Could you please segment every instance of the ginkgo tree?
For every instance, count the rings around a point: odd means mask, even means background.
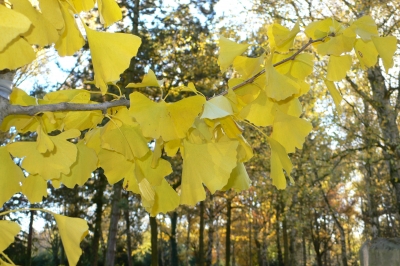
[[[48,93],[41,99],[33,98],[21,89],[11,88],[12,74],[3,84],[10,84],[9,96],[0,97],[0,113],[1,131],[13,131],[14,137],[5,145],[0,147],[1,170],[0,175],[0,205],[16,193],[23,193],[31,203],[40,202],[47,194],[47,183],[51,182],[53,187],[83,185],[97,168],[102,167],[110,185],[123,179],[125,189],[141,195],[143,205],[152,216],[173,210],[181,204],[192,206],[206,198],[206,189],[212,193],[232,189],[239,191],[249,188],[250,179],[243,164],[254,156],[251,146],[243,136],[241,124],[252,125],[265,136],[271,148],[271,176],[273,184],[280,190],[286,187],[292,168],[288,154],[302,148],[304,140],[312,129],[312,124],[301,117],[302,109],[299,97],[308,92],[311,86],[305,80],[314,70],[314,54],[327,61],[326,76],[322,77],[340,113],[341,95],[334,84],[345,77],[356,57],[364,68],[377,65],[379,55],[386,70],[393,66],[393,55],[398,44],[395,36],[380,37],[373,17],[365,16],[347,25],[330,18],[310,23],[302,33],[298,23],[291,30],[276,23],[268,26],[267,32],[269,44],[262,47],[264,52],[256,58],[243,55],[253,44],[237,43],[221,36],[219,40],[220,50],[218,60],[222,72],[234,71],[237,75],[230,79],[226,92],[208,99],[191,83],[173,89],[174,93],[184,91],[193,95],[176,102],[166,102],[167,96],[153,99],[137,91],[129,95],[129,99],[108,92],[108,86],[114,86],[142,43],[139,37],[129,34],[107,32],[91,29],[79,15],[97,6],[101,22],[106,28],[122,18],[121,10],[114,0],[85,1],[66,0],[39,0],[37,7],[27,0],[0,1],[0,69],[12,71],[35,60],[35,49],[54,46],[60,56],[73,55],[88,41],[94,70],[94,84],[103,95],[109,94],[116,99],[108,102],[95,102],[91,100],[91,92],[84,89],[64,90]],[[68,260],[70,265],[76,265],[82,252],[78,245],[89,230],[84,220],[62,216],[46,210],[40,210],[52,213],[57,223]],[[8,221],[0,221],[0,263],[13,264],[4,253],[20,229],[18,224]],[[169,162],[162,155],[172,157],[181,152],[183,160],[181,186],[175,191],[165,178],[174,171]],[[163,83],[150,69],[141,82],[128,84],[127,88],[154,87],[163,89]],[[30,132],[36,137],[36,141],[21,141],[14,136]]]

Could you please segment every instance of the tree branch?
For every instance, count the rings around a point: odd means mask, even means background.
[[[311,44],[324,41],[327,37],[332,37],[333,35],[334,34],[330,34],[330,35],[317,39],[314,40],[310,38],[308,42],[304,45],[295,53],[289,57],[282,60],[272,65],[275,67],[295,59],[297,55],[298,55],[310,46]],[[233,87],[230,89],[234,90],[238,89],[248,84],[252,83],[255,79],[259,77],[263,74],[265,73],[265,69],[263,69],[252,77]],[[228,91],[225,91],[216,96],[227,95]]]
[[[348,76],[346,76],[346,79],[356,93],[358,94],[366,101],[375,109],[379,108],[378,107],[376,102],[372,99],[366,93],[359,89],[359,86]]]
[[[114,107],[123,106],[130,107],[130,101],[127,99],[121,99],[109,102],[105,102],[96,104],[89,104],[71,103],[61,102],[63,103],[41,105],[29,106],[14,105],[10,104],[8,100],[0,96],[0,125],[6,116],[13,115],[24,115],[33,116],[45,112],[73,111],[93,111],[100,110],[105,114],[108,109]]]

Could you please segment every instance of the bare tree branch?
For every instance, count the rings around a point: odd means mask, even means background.
[[[127,99],[121,99],[109,102],[105,102],[96,104],[89,104],[71,103],[61,102],[63,103],[41,105],[29,106],[11,105],[7,99],[0,97],[0,124],[6,116],[13,115],[24,115],[33,116],[45,112],[73,111],[92,111],[99,110],[106,114],[107,109],[114,107],[123,106],[129,107],[131,102]]]

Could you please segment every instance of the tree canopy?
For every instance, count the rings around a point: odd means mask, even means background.
[[[206,199],[207,193],[232,190],[237,192],[249,189],[251,181],[244,164],[254,156],[251,140],[247,142],[245,128],[251,128],[267,142],[271,153],[269,178],[277,189],[286,189],[289,180],[294,185],[294,177],[307,169],[294,169],[290,155],[313,142],[307,139],[314,125],[303,116],[302,100],[314,86],[306,81],[310,75],[316,75],[328,90],[339,115],[342,111],[342,96],[336,84],[347,79],[362,97],[369,98],[347,75],[354,64],[363,69],[368,69],[371,80],[383,77],[379,69],[378,57],[387,73],[394,64],[393,56],[397,48],[397,39],[393,36],[381,36],[373,17],[365,14],[346,24],[332,17],[314,21],[302,26],[297,21],[290,29],[275,22],[270,24],[265,29],[266,43],[234,41],[221,35],[218,40],[218,62],[222,81],[225,77],[227,86],[214,91],[203,91],[211,83],[200,79],[217,79],[213,77],[202,76],[182,60],[179,65],[165,66],[177,69],[170,81],[157,78],[163,69],[154,65],[138,82],[124,71],[133,64],[132,57],[137,55],[142,41],[136,28],[130,33],[112,32],[114,23],[123,19],[122,10],[114,0],[58,1],[39,0],[37,7],[27,0],[12,0],[0,3],[0,31],[4,37],[0,41],[0,68],[7,85],[11,84],[14,71],[32,62],[38,51],[54,46],[60,56],[70,56],[82,49],[89,49],[93,69],[82,88],[60,90],[46,93],[41,99],[31,96],[21,89],[14,88],[0,98],[0,129],[13,135],[0,149],[2,170],[0,174],[0,205],[5,204],[15,193],[23,193],[31,204],[39,202],[48,195],[48,182],[55,188],[83,186],[96,170],[101,169],[109,184],[121,184],[123,189],[140,195],[142,205],[151,216],[172,211],[181,205],[193,206]],[[88,232],[88,224],[80,218],[63,216],[48,210],[41,210],[54,216],[69,264],[76,265],[82,252],[79,245]],[[212,68],[212,61],[208,65],[205,46],[190,50],[192,36],[180,36],[179,45],[164,48],[165,57],[171,56],[205,60],[205,66]],[[17,223],[0,219],[0,251],[3,256],[0,263],[13,263],[3,252],[14,240],[20,229]],[[315,73],[315,58],[327,60],[325,70]],[[375,103],[373,107],[383,109],[380,118],[395,119],[392,113]],[[103,29],[99,29],[89,17],[97,14]],[[1,212],[3,216],[10,212],[37,209],[32,207]],[[394,144],[396,132],[388,132],[387,138]],[[172,179],[178,171],[178,180]],[[397,199],[400,203],[400,186]],[[334,216],[334,221],[340,225],[339,220]],[[153,93],[144,93],[150,88]],[[314,172],[318,181],[319,172]]]

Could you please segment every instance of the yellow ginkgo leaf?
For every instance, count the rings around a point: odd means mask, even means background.
[[[40,153],[44,153],[53,151],[54,147],[54,144],[48,135],[44,132],[42,127],[40,126],[39,125],[36,131],[37,133],[37,149]]]
[[[250,145],[242,135],[238,137],[239,141],[239,145],[237,150],[238,156],[237,155],[238,162],[245,162],[250,160],[254,155],[252,147]]]
[[[305,29],[305,34],[310,38],[314,39],[319,39],[328,36],[329,33],[335,33],[341,30],[342,28],[342,24],[332,18],[326,18],[326,19],[319,21],[311,22]]]
[[[55,219],[58,227],[62,243],[69,263],[69,265],[77,265],[77,264],[82,253],[82,251],[80,247],[80,243],[83,239],[88,233],[88,227],[87,222],[83,219],[79,218],[75,218],[54,214]]]
[[[215,120],[216,123],[219,123],[227,137],[232,138],[230,139],[235,139],[239,138],[239,137],[243,131],[243,128],[239,126],[237,122],[234,120],[232,116],[229,116]]]
[[[88,11],[92,9],[93,8],[96,1],[94,0],[72,0],[72,3],[77,12]]]
[[[250,186],[251,181],[248,175],[243,163],[238,163],[236,167],[233,170],[228,181],[227,185],[225,185],[223,189],[220,190],[225,191],[231,189],[231,188],[238,192],[248,189]]]
[[[305,140],[305,137],[309,134],[312,129],[311,123],[301,118],[296,117],[288,115],[279,110],[279,108],[276,108],[275,117],[273,125],[273,132],[271,136],[274,140],[278,141],[286,150],[287,153],[291,153],[295,152],[295,148],[301,149]]]
[[[322,55],[331,55],[340,56],[342,53],[349,52],[353,49],[356,38],[356,34],[353,29],[354,28],[349,27],[338,33],[333,37],[329,37],[325,42],[318,44],[317,49],[319,54]]]
[[[101,23],[106,27],[107,27],[116,22],[122,19],[122,12],[120,8],[115,0],[98,0],[97,2],[100,14]]]
[[[42,201],[43,197],[47,197],[47,181],[42,177],[38,175],[29,175],[28,177],[23,179],[21,190],[22,188],[22,193],[26,196],[30,203],[38,203]]]
[[[283,112],[287,114],[292,116],[299,117],[303,113],[302,106],[298,98],[296,97],[292,97],[282,101],[281,101],[277,103],[277,107]]]
[[[351,26],[355,27],[355,31],[357,35],[361,37],[363,41],[370,41],[372,36],[378,36],[378,31],[377,26],[375,22],[371,16],[367,15],[366,15],[362,17],[353,22]]]
[[[200,118],[203,119],[207,118],[208,119],[215,119],[233,115],[233,111],[231,105],[229,101],[226,97],[222,96],[217,96],[207,101],[204,105],[204,110]]]
[[[133,175],[135,165],[133,161],[127,160],[122,154],[104,149],[101,149],[98,155],[99,162],[99,166],[102,167],[109,183],[112,184],[116,183],[121,180],[125,177],[132,177]],[[118,165],[118,167],[114,166]]]
[[[79,112],[75,111],[71,111],[73,112],[68,112],[65,116],[63,120],[64,128],[66,130],[73,129],[77,129],[81,131],[94,127],[101,123],[104,117],[101,111],[83,111]]]
[[[120,79],[120,75],[129,65],[132,57],[135,56],[141,43],[141,39],[135,35],[129,34],[119,33],[99,32],[85,27],[90,48],[95,76],[94,75],[95,85],[100,88],[104,95],[107,91],[107,83],[111,82],[115,82]]]
[[[198,95],[186,98],[174,103],[167,103],[163,101],[156,103],[147,98],[146,96],[138,92],[135,92],[130,95],[130,113],[141,126],[144,136],[156,139],[162,137],[163,141],[167,141],[184,138],[189,128],[192,126],[195,119],[202,110],[203,105],[205,102],[205,98]]]
[[[138,123],[134,121],[134,120],[129,113],[129,111],[127,107],[120,107],[117,112],[117,113],[112,115],[112,121],[109,121],[112,123],[107,123],[106,128],[106,130],[111,130],[117,128],[118,128],[124,125],[136,127],[138,126]]]
[[[393,59],[394,53],[396,52],[397,48],[397,38],[394,36],[380,37],[376,37],[372,36],[372,41],[374,44],[379,54],[379,55],[382,59],[386,72],[392,67],[394,62]]]
[[[23,38],[17,37],[6,46],[0,53],[0,70],[4,69],[8,69],[13,70],[18,68],[24,65],[28,64],[34,60],[36,56],[34,51],[30,44]]]
[[[242,79],[247,79],[253,76],[262,70],[262,66],[264,62],[265,56],[266,55],[261,55],[261,56],[254,58],[252,58],[244,56],[238,56],[234,59],[233,63],[233,67],[242,77]]]
[[[89,131],[85,134],[85,138],[84,138],[86,146],[89,148],[93,149],[98,155],[101,149],[101,135],[104,129],[103,127],[99,127]]]
[[[313,54],[309,53],[302,53],[295,57],[295,58],[292,62],[291,66],[290,73],[294,78],[301,79],[306,79],[304,78],[312,73],[314,64],[313,65],[314,58]]]
[[[11,127],[15,128],[17,132],[22,133],[26,133],[30,131],[33,132],[37,127],[39,123],[35,117],[24,115],[11,115],[6,117],[5,117],[2,123],[0,128],[3,132],[7,132]]]
[[[270,174],[272,179],[272,184],[279,189],[286,189],[286,179],[282,169],[284,169],[289,176],[292,170],[292,164],[288,156],[284,147],[278,142],[271,138],[267,138],[271,148],[271,170]],[[293,183],[293,179],[292,180]]]
[[[57,30],[39,11],[34,8],[28,0],[9,0],[12,4],[14,10],[24,15],[32,22],[32,26],[29,31],[21,35],[31,44],[34,45],[45,46],[53,43],[57,41],[59,37]]]
[[[168,156],[171,157],[175,156],[180,147],[181,143],[181,140],[179,139],[175,139],[177,140],[172,140],[165,143],[164,144],[164,149]]]
[[[124,125],[122,126],[111,130],[107,130],[101,137],[102,141],[102,148],[113,151],[115,151],[123,155],[126,159],[131,160],[135,158],[140,158],[147,154],[149,150],[148,143],[142,134],[138,126],[132,126]]]
[[[155,143],[152,156],[152,162],[151,167],[155,169],[158,164],[159,160],[161,157],[162,156],[164,143],[162,139],[160,138],[155,141]]]
[[[0,220],[0,252],[3,252],[9,245],[15,241],[15,237],[19,232],[22,228],[15,222],[10,221],[6,220]]]
[[[0,149],[1,171],[0,174],[0,207],[7,201],[16,193],[20,192],[21,188],[19,183],[24,179],[24,175],[22,171],[14,162],[11,158],[6,146],[2,146]]]
[[[47,103],[59,103],[64,102],[85,103],[89,103],[90,101],[90,92],[80,89],[69,89],[65,90],[62,90],[50,92],[46,94],[43,98],[46,102]]]
[[[292,51],[282,54],[280,53],[274,53],[272,56],[272,64],[274,65],[278,63],[279,63],[276,67],[275,65],[275,68],[278,72],[282,74],[286,74],[290,73],[290,71],[292,64],[292,60],[287,61],[283,63],[280,63],[281,61],[285,60],[293,55],[295,53]]]
[[[160,213],[166,213],[170,211],[172,211],[178,207],[180,202],[180,198],[176,192],[165,179],[162,179],[162,181],[160,185],[154,187],[155,195],[154,202],[150,209],[149,207],[147,210],[150,214],[153,217]]]
[[[38,174],[47,180],[59,179],[61,173],[68,174],[73,163],[76,161],[77,151],[76,145],[65,140],[80,136],[81,132],[77,129],[66,131],[56,136],[49,136],[55,147],[51,152],[41,153],[37,150],[37,142],[15,142],[7,146],[9,151],[14,157],[23,158],[21,166],[28,172],[31,174]]]
[[[179,90],[182,91],[195,92],[193,93],[199,94],[199,92],[196,88],[193,82],[189,82],[187,86],[183,86],[183,85],[178,87]]]
[[[232,170],[236,167],[237,161],[237,153],[238,141],[232,141],[215,143],[197,144],[193,144],[184,140],[183,166],[181,190],[181,199],[180,203],[192,206],[198,202],[205,199],[205,192],[203,186],[203,182],[210,191],[212,193],[223,188],[227,183],[230,177]]]
[[[299,93],[300,87],[295,81],[288,77],[278,72],[273,66],[271,61],[269,60],[266,65],[266,79],[267,83],[266,86],[266,90],[267,96],[273,99],[278,101],[283,100],[295,94]]]
[[[92,149],[88,148],[82,140],[76,145],[78,152],[76,161],[72,164],[70,174],[61,174],[61,181],[65,186],[69,188],[73,188],[76,184],[81,186],[90,178],[93,171],[96,170],[98,163],[98,158],[96,152]]]
[[[230,100],[232,104],[232,108],[237,110],[236,111],[236,112],[241,110],[243,106],[245,106],[255,100],[258,96],[262,90],[261,91],[262,86],[258,86],[258,84],[247,84],[235,90],[235,91],[231,90],[231,88],[244,81],[242,79],[238,79],[234,78],[228,81],[229,88],[228,95],[225,96]],[[265,81],[265,74],[263,74],[263,78]]]
[[[231,65],[235,58],[243,53],[251,45],[247,44],[239,44],[226,38],[220,35],[219,44],[220,49],[218,59],[218,63],[222,72],[223,72]]]
[[[366,42],[361,39],[357,39],[354,47],[356,55],[359,60],[361,65],[363,69],[374,66],[377,62],[377,58],[379,54],[375,47],[374,43],[371,41],[366,41]]]
[[[155,194],[156,196],[155,190],[154,188],[146,178],[142,178],[140,182],[138,183],[139,191],[141,196],[143,208],[144,206],[146,210],[150,208],[154,205],[155,199]]]
[[[298,21],[293,28],[294,29],[290,30],[287,28],[279,24],[275,23],[269,26],[267,30],[268,39],[270,44],[270,48],[275,48],[275,50],[281,52],[285,52],[289,51],[289,49],[293,47],[294,38],[295,38],[297,34],[300,30]]]
[[[149,87],[159,87],[163,84],[163,80],[157,80],[157,79],[153,71],[150,69],[146,75],[145,74],[141,83],[130,83],[125,87],[128,88],[132,88]]]
[[[342,109],[340,104],[342,100],[342,97],[338,90],[337,90],[335,85],[334,82],[326,80],[325,79],[325,84],[327,87],[332,97],[337,110],[338,114],[341,114],[342,113]]]
[[[48,0],[39,0],[40,9],[43,15],[58,31],[62,32],[65,26],[65,22],[64,19],[59,19],[63,17],[63,16],[59,2],[60,1]]]
[[[27,17],[22,14],[11,9],[7,8],[3,5],[0,5],[0,30],[1,34],[0,43],[0,52],[12,41],[18,37],[22,34],[27,32],[31,26],[31,21]]]
[[[241,118],[247,120],[257,126],[267,126],[272,125],[274,118],[272,111],[273,105],[274,107],[274,102],[268,97],[267,97],[266,93],[262,91],[254,101],[250,103],[242,109],[239,115]]]
[[[351,56],[346,54],[346,55],[341,56],[337,56],[331,55],[329,61],[327,69],[327,80],[334,81],[339,81],[346,77],[346,74],[349,69],[350,71],[350,68],[352,64],[352,60]]]
[[[10,99],[10,103],[16,105],[20,105],[25,106],[34,105],[42,103],[42,100],[38,100],[38,99],[27,94],[27,92],[21,89],[17,88],[14,87],[9,97]]]
[[[172,173],[172,169],[171,164],[167,161],[163,159],[159,159],[157,164],[154,167],[152,164],[152,154],[150,151],[145,157],[135,160],[135,173],[139,182],[141,181],[141,177],[147,179],[152,186],[159,186],[164,178],[166,176]],[[140,174],[137,172],[140,171]]]
[[[69,3],[65,1],[59,1],[63,19],[65,23],[61,36],[55,44],[55,48],[56,48],[60,56],[68,56],[72,55],[80,49],[85,43],[85,41],[76,23],[73,13],[71,13]]]
[[[310,84],[309,84],[305,81],[301,79],[298,79],[296,82],[298,83],[300,87],[300,92],[294,96],[299,97],[302,95],[306,94],[310,89]]]

